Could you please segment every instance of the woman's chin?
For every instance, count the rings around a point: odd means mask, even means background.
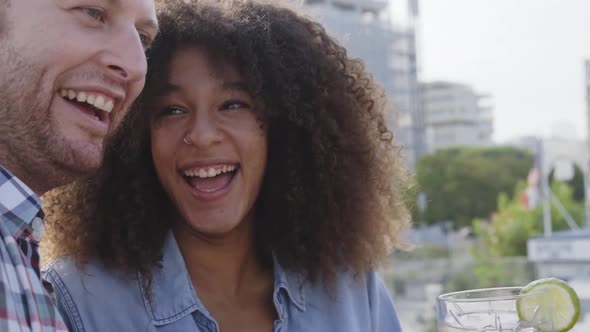
[[[239,223],[216,222],[212,221],[213,222],[202,223],[204,222],[188,222],[183,225],[179,231],[186,232],[198,237],[205,238],[220,238],[225,237],[235,232],[239,225]]]

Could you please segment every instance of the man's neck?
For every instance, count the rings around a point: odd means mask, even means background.
[[[14,176],[18,178],[22,182],[28,186],[34,192],[39,196],[43,195],[47,190],[41,190],[39,184],[35,182],[33,177],[29,176],[27,172],[25,167],[23,167],[9,158],[4,158],[7,157],[0,153],[0,165]]]
[[[39,197],[53,189],[62,186],[75,180],[77,176],[82,176],[82,174],[76,175],[71,169],[67,169],[60,165],[45,158],[35,158],[17,151],[14,151],[15,147],[0,141],[0,164],[35,192]],[[32,157],[29,159],[26,157]]]

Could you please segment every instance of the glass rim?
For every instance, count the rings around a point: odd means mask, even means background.
[[[505,293],[500,295],[494,296],[493,293],[496,292],[516,291],[520,292],[524,287],[518,286],[513,287],[504,287],[486,288],[467,290],[453,292],[442,294],[437,297],[437,302],[467,302],[498,301],[515,300],[519,298],[529,296],[537,293],[538,292],[523,294],[516,293],[513,295],[509,295]],[[483,294],[488,293],[486,296],[474,297],[456,297],[465,294],[472,294],[476,295],[479,293]]]

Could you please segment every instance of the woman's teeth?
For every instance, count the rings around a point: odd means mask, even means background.
[[[221,165],[223,166],[209,167],[205,167],[188,169],[183,171],[183,174],[188,177],[210,178],[214,177],[223,173],[233,172],[237,168],[236,165]]]

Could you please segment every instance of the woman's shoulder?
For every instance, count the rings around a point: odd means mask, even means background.
[[[304,295],[307,313],[301,317],[316,317],[325,320],[329,320],[328,325],[334,326],[336,324],[346,330],[352,326],[363,331],[401,331],[400,325],[392,299],[387,288],[378,273],[371,271],[360,275],[344,272],[337,274],[333,282],[328,287],[323,283],[313,283],[304,288]]]
[[[112,269],[108,268],[98,260],[91,260],[85,263],[78,263],[71,257],[62,257],[50,263],[42,269],[42,274],[44,278],[52,283],[54,287],[63,288],[67,288],[71,293],[86,292],[95,292],[100,293],[105,290],[109,293],[120,288],[131,288],[138,283],[136,275],[125,275]]]
[[[100,261],[95,259],[91,259],[86,262],[82,263],[76,261],[73,257],[69,256],[62,256],[50,262],[42,267],[41,271],[45,274],[50,272],[54,273],[58,273],[61,275],[67,275],[85,273],[91,271],[94,273],[99,272],[104,269],[106,273],[107,268]]]
[[[354,274],[350,272],[342,272],[337,274],[331,283],[323,281],[310,284],[306,287],[306,292],[309,297],[317,297],[340,302],[344,299],[350,300],[359,303],[368,303],[379,297],[384,297],[389,298],[389,293],[387,288],[379,274],[373,270],[362,274]]]
[[[106,330],[114,326],[120,327],[128,325],[130,321],[135,320],[135,323],[146,324],[150,321],[145,308],[143,293],[138,278],[134,275],[125,275],[108,268],[96,259],[83,264],[78,264],[72,257],[64,257],[52,262],[42,269],[42,277],[51,284],[54,290],[58,307],[71,331]]]

